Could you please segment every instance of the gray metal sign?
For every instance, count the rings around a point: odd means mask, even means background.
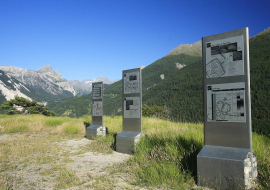
[[[135,143],[139,141],[142,136],[142,90],[141,69],[139,68],[135,69],[125,70],[122,73],[122,84],[123,88],[122,92],[123,102],[122,106],[123,110],[123,131],[117,135],[116,140],[116,151],[118,152],[131,154],[134,153],[134,147]]]
[[[107,128],[103,126],[103,82],[95,82],[97,83],[92,83],[92,125],[86,128],[86,138],[90,139],[94,139],[94,137],[101,136],[105,136],[107,132]]]
[[[141,132],[142,130],[142,113],[141,109],[142,105],[142,92],[141,70],[142,69],[138,68],[136,69],[124,70],[122,73],[122,82],[123,88],[122,92],[123,102],[123,131],[134,131]]]
[[[92,83],[92,125],[99,125],[103,126],[103,82],[95,82],[97,83]]]
[[[216,188],[220,186],[230,189],[244,188],[246,189],[250,188],[254,185],[252,180],[257,176],[256,157],[252,151],[251,109],[250,90],[249,41],[248,28],[245,28],[228,32],[202,38],[203,72],[204,116],[204,141],[205,145],[197,156],[198,185],[205,186],[212,188]]]
[[[211,145],[231,147],[252,149],[251,116],[250,87],[249,62],[249,45],[248,28],[244,28],[242,29],[202,38],[203,52],[203,69],[204,91],[204,115],[205,145]]]

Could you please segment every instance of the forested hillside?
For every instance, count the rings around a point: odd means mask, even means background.
[[[171,118],[176,121],[195,122],[203,122],[203,110],[202,81],[202,61],[197,61],[191,64],[180,70],[177,70],[161,82],[143,94],[143,103],[149,105],[167,106],[169,109]]]
[[[250,65],[251,85],[252,119],[252,125],[254,131],[262,134],[270,134],[270,31],[266,32],[262,32],[262,34],[254,37],[250,39]]]
[[[165,79],[177,70],[182,70],[177,67],[178,65],[179,67],[181,63],[182,66],[186,66],[196,61],[201,59],[201,57],[187,55],[183,54],[178,54],[180,55],[172,55],[166,56],[156,61],[148,66],[142,70],[143,86],[143,91],[144,91],[152,87],[162,81],[162,79],[159,75],[164,75],[164,79]]]

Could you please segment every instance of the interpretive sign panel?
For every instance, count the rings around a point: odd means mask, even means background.
[[[96,83],[92,83],[92,125],[98,125],[103,126],[103,82],[94,82]]]
[[[207,121],[211,122],[246,122],[245,117],[245,85],[244,81],[239,83],[231,83],[219,84],[207,85]]]
[[[124,94],[139,93],[140,89],[140,80],[139,73],[138,71],[134,71],[136,72],[125,73],[123,78],[124,84]]]
[[[204,123],[204,147],[197,156],[198,186],[206,186],[210,188],[215,188],[236,189],[244,187],[248,189],[252,187],[252,179],[255,179],[257,174],[256,161],[256,157],[252,151],[251,112],[250,87],[249,52],[249,43],[248,28],[245,28],[228,32],[205,37],[202,38],[203,71]],[[251,164],[243,164],[248,162]]]
[[[134,154],[134,145],[139,141],[142,136],[142,110],[141,112],[142,106],[142,91],[141,68],[136,69],[124,70],[122,74],[122,88],[123,86],[122,92],[123,102],[122,106],[123,114],[123,131],[116,136],[116,151],[121,153]]]
[[[208,42],[206,48],[206,77],[209,78],[225,77],[229,76],[244,75],[243,49],[243,35],[239,36],[237,36],[229,38],[212,41]]]
[[[92,124],[88,127],[86,129],[86,138],[92,140],[99,136],[105,136],[107,133],[107,128],[103,126],[103,82],[95,82],[97,83],[92,83]]]
[[[251,148],[251,114],[250,91],[249,62],[248,28],[242,29],[215,35],[202,38],[203,51],[204,91],[204,113],[205,145],[216,145],[228,147],[243,148]]]
[[[103,88],[102,90],[103,83],[102,85],[99,81],[99,83],[92,83],[92,95],[93,99],[102,99],[102,92]]]
[[[103,116],[103,110],[102,107],[103,109],[102,101],[94,101],[92,107],[92,116]]]
[[[139,68],[137,69],[124,70],[122,73],[122,77],[123,81],[122,80],[123,89],[122,93],[123,99],[123,131],[134,131],[141,132],[142,120],[142,114],[141,110],[142,106],[142,95],[141,90],[142,92],[141,85],[142,81],[141,80],[141,69]]]
[[[126,97],[124,100],[124,118],[140,118],[140,97]]]

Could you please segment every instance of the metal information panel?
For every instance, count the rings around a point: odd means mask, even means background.
[[[125,118],[140,118],[140,98],[138,97],[126,97],[124,100],[124,114]]]
[[[102,93],[103,87],[103,83],[99,83],[101,82],[97,83],[92,83],[92,95],[93,99],[102,99]]]
[[[228,32],[202,38],[203,64],[204,117],[204,141],[205,145],[197,156],[198,186],[206,186],[210,188],[219,188],[219,186],[226,189],[236,189],[244,187],[248,189],[253,186],[252,180],[256,178],[257,173],[256,158],[252,151],[251,109],[250,90],[249,50],[249,41],[248,28],[245,28]]]
[[[123,123],[123,131],[116,136],[116,151],[122,153],[130,154],[134,154],[135,149],[134,148],[135,145],[140,139],[143,136],[142,131],[142,88],[141,71],[141,67],[136,69],[124,70],[122,73],[122,93]]]
[[[125,73],[123,77],[124,85],[124,94],[140,93],[140,84],[139,71],[134,71],[136,72]]]
[[[250,92],[249,59],[248,28],[236,30],[202,38],[203,52],[204,105],[204,119],[205,145],[210,145],[230,147],[251,149],[252,145],[251,134],[251,115]]]
[[[142,94],[141,92],[142,90],[141,85],[142,87],[141,74],[141,70],[139,67],[138,69],[124,70],[122,74],[123,90],[122,95],[123,93],[123,131],[134,131],[141,132],[142,130],[142,111],[141,113],[142,103],[141,99]]]
[[[229,38],[210,41],[206,44],[206,78],[214,78],[231,76],[244,75],[243,49],[243,35],[239,35],[241,36],[237,36]]]
[[[245,85],[244,81],[239,83],[229,83],[219,84],[207,85],[207,121],[210,122],[246,122],[245,115]]]
[[[95,82],[97,83],[92,83],[92,125],[98,125],[103,126],[103,82]]]
[[[94,101],[92,107],[92,116],[103,116],[103,112],[102,107],[103,109],[102,101]]]

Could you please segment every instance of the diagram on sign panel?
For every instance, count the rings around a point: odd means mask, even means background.
[[[127,97],[125,98],[124,99],[124,118],[140,118],[140,97]]]
[[[124,94],[139,93],[139,72],[133,72],[129,73],[125,73],[124,76]]]
[[[92,116],[102,116],[103,115],[102,106],[102,101],[94,101],[92,107]]]
[[[246,83],[243,82],[239,83],[230,83],[222,84],[208,85],[207,88],[207,121],[226,122],[244,122],[246,121],[245,116],[245,97],[244,99],[245,91],[245,84]]]
[[[243,36],[238,36],[234,37],[221,40],[218,40],[207,43],[206,48],[206,78],[213,78],[231,76],[239,75],[243,75],[244,73],[243,51]]]

